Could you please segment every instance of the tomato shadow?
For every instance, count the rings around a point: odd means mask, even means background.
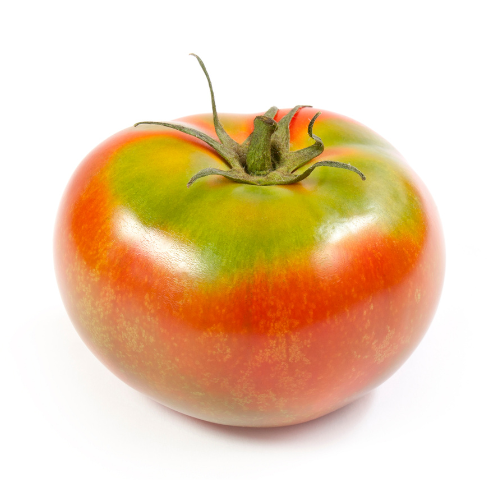
[[[375,399],[375,391],[372,391],[353,402],[337,410],[322,417],[306,422],[289,426],[264,428],[228,426],[209,422],[181,414],[152,400],[150,401],[170,414],[175,414],[182,418],[189,419],[190,424],[211,434],[215,434],[230,440],[262,442],[270,443],[306,441],[314,445],[329,444],[343,439],[354,433],[369,412]]]

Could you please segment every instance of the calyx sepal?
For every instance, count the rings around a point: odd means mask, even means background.
[[[355,172],[365,181],[365,175],[355,167],[349,164],[335,161],[321,161],[314,164],[298,175],[294,172],[324,152],[324,145],[321,139],[313,133],[313,126],[320,113],[318,112],[311,120],[308,127],[308,134],[315,143],[298,151],[290,151],[290,122],[297,112],[302,108],[311,106],[300,105],[296,106],[277,122],[275,118],[279,108],[273,106],[262,115],[257,116],[254,120],[254,130],[245,141],[240,144],[230,137],[221,124],[218,117],[212,84],[204,63],[196,54],[189,54],[196,57],[207,79],[210,91],[214,126],[219,141],[200,131],[180,124],[148,121],[135,123],[135,127],[144,124],[164,126],[195,137],[209,145],[225,160],[231,170],[223,170],[211,167],[201,170],[191,178],[187,185],[189,187],[198,179],[212,175],[220,175],[236,182],[261,186],[293,184],[307,178],[316,167],[327,166],[346,169]]]

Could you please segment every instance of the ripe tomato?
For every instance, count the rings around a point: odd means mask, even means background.
[[[241,161],[243,176],[250,170],[237,147],[226,149],[226,160],[205,142],[217,142],[211,115],[196,115],[173,122],[183,132],[164,125],[144,124],[121,131],[100,145],[84,159],[69,183],[60,207],[55,232],[55,260],[57,277],[66,308],[81,337],[98,358],[126,383],[175,410],[209,421],[240,426],[283,426],[314,419],[349,403],[384,381],[404,362],[422,338],[436,309],[444,276],[444,243],[438,215],[428,190],[393,147],[371,130],[343,116],[323,111],[311,130],[316,111],[305,106],[290,113],[273,108],[265,115],[221,115],[220,124],[213,104],[219,140],[231,144],[224,134],[241,144],[261,123],[264,129],[255,147],[252,179],[270,178],[270,185],[257,185],[216,175],[199,178],[198,172],[236,171],[231,161]],[[287,130],[276,128],[282,118],[289,122],[290,147],[293,152],[322,141],[320,164],[309,177],[284,185],[272,183],[280,158],[292,161],[286,152],[269,146],[278,129],[286,141]],[[304,167],[296,167],[297,175],[313,164],[307,157]],[[352,167],[353,172],[327,166]],[[194,176],[198,179],[188,188],[187,183]],[[250,158],[252,145],[245,150]]]

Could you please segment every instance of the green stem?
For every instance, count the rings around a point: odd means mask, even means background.
[[[248,174],[259,176],[265,175],[273,170],[272,156],[271,151],[271,143],[273,135],[278,126],[277,122],[273,119],[266,116],[257,116],[254,120],[254,128],[248,148],[246,159],[246,170]]]
[[[188,188],[196,180],[209,175],[220,175],[235,182],[263,186],[292,184],[301,181],[311,174],[316,167],[325,166],[347,169],[356,173],[365,181],[365,176],[354,166],[336,161],[321,161],[309,167],[300,174],[295,174],[296,170],[305,165],[324,151],[324,145],[320,138],[313,134],[313,126],[320,113],[316,114],[311,120],[308,127],[308,134],[315,143],[298,151],[290,151],[290,134],[289,127],[292,119],[299,110],[307,106],[300,105],[293,108],[278,123],[274,119],[279,109],[273,106],[263,115],[254,118],[254,130],[246,140],[240,144],[230,137],[220,122],[217,112],[212,84],[204,63],[196,54],[189,54],[196,57],[206,77],[210,90],[214,128],[220,142],[200,131],[183,125],[165,122],[140,122],[133,125],[157,125],[173,129],[195,137],[212,147],[226,162],[230,170],[221,170],[210,167],[202,170],[192,177],[188,184]]]

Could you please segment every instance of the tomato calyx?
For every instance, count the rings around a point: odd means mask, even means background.
[[[308,127],[308,136],[315,141],[311,146],[295,151],[290,151],[290,123],[295,114],[302,108],[311,106],[297,105],[279,121],[274,120],[279,108],[274,106],[262,115],[257,116],[254,120],[254,129],[244,142],[240,144],[230,137],[220,122],[218,117],[212,84],[209,75],[201,58],[195,54],[189,54],[196,57],[207,79],[210,91],[214,126],[219,142],[201,131],[179,124],[164,122],[154,122],[148,121],[135,123],[134,127],[141,125],[158,125],[173,129],[198,138],[214,149],[226,162],[231,170],[223,170],[215,168],[207,168],[200,171],[189,180],[188,187],[200,178],[212,175],[220,175],[239,183],[263,186],[292,184],[307,178],[319,165],[346,169],[355,172],[365,181],[365,175],[355,167],[349,164],[335,161],[319,161],[300,173],[296,173],[297,170],[324,152],[324,145],[321,139],[313,133],[313,126],[320,113],[318,112],[311,120]]]

